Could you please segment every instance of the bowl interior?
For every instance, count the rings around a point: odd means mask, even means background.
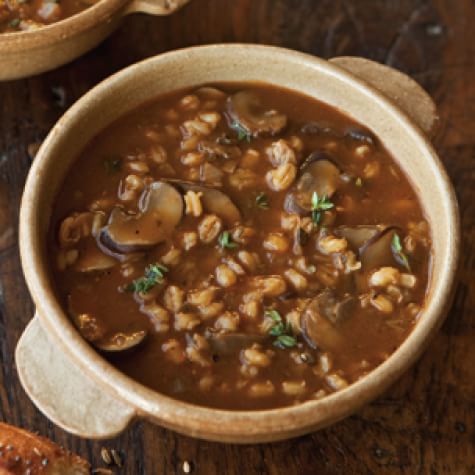
[[[25,275],[43,323],[61,341],[65,348],[92,376],[145,413],[167,426],[195,435],[223,440],[235,440],[238,435],[247,434],[248,440],[280,438],[275,434],[293,435],[326,425],[345,416],[377,395],[408,367],[419,355],[428,339],[441,323],[450,302],[458,256],[458,211],[452,188],[443,168],[424,136],[402,113],[379,94],[347,73],[323,60],[283,49],[251,45],[217,45],[176,51],[147,60],[116,74],[89,92],[65,114],[49,135],[36,158],[27,182],[21,214],[21,251]],[[139,385],[117,371],[95,353],[76,333],[52,292],[45,254],[45,242],[53,200],[69,167],[92,137],[120,116],[162,93],[180,88],[218,81],[261,81],[297,90],[335,107],[373,131],[379,138],[409,178],[418,195],[432,230],[433,244],[433,258],[426,308],[414,330],[403,344],[388,360],[366,377],[344,390],[319,401],[311,401],[298,406],[268,411],[243,412],[217,411],[175,401]]]

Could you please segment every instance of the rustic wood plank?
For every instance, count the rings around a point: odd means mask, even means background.
[[[193,474],[286,474],[458,474],[475,473],[475,251],[475,28],[475,5],[472,0],[393,0],[387,1],[361,0],[357,2],[346,0],[192,0],[191,4],[171,18],[156,18],[139,15],[128,18],[120,29],[100,46],[72,64],[31,79],[0,84],[0,390],[0,419],[41,432],[100,466],[100,449],[103,445],[124,451],[126,465],[121,474],[181,474],[184,460],[192,461]],[[84,441],[65,433],[48,422],[33,406],[21,389],[14,367],[13,354],[16,342],[34,310],[21,273],[17,245],[18,208],[24,181],[31,161],[27,153],[28,144],[41,140],[66,108],[100,80],[133,62],[170,49],[198,44],[230,41],[254,42],[281,45],[325,57],[340,55],[361,55],[384,62],[409,73],[433,94],[441,114],[441,127],[435,143],[456,187],[462,212],[464,253],[459,284],[453,308],[445,324],[419,363],[380,398],[352,417],[323,431],[286,442],[256,446],[223,445],[193,440],[144,422],[136,422],[119,438],[105,442]]]

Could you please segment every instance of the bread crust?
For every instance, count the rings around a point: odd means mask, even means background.
[[[7,424],[0,423],[0,475],[86,475],[91,473],[91,468],[88,462],[76,455],[68,451],[46,438]]]

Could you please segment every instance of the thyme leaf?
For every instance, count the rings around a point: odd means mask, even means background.
[[[274,342],[274,346],[283,349],[287,348],[291,348],[295,346],[297,342],[295,337],[288,335],[280,335]]]
[[[393,253],[396,258],[407,270],[411,272],[411,269],[408,257],[406,255],[403,250],[403,249],[399,235],[395,233],[392,239],[391,245],[391,249]]]
[[[267,311],[266,309],[264,316],[271,319],[272,320],[277,323],[282,322],[282,319],[278,311],[274,309],[268,309]]]
[[[145,270],[144,276],[137,279],[127,286],[126,291],[141,293],[146,293],[158,284],[163,282],[165,272],[168,272],[168,268],[161,264],[156,263],[148,265]]]
[[[317,227],[320,224],[323,212],[334,208],[334,204],[332,203],[327,195],[323,195],[320,199],[317,192],[314,191],[311,202],[312,210],[312,220]]]
[[[238,244],[232,241],[232,237],[229,231],[226,231],[222,232],[218,239],[218,242],[220,246],[224,249],[234,249],[238,247]]]
[[[234,121],[230,124],[230,128],[236,132],[238,141],[242,141],[245,140],[249,143],[250,143],[252,137],[248,130],[241,125],[238,121]]]
[[[290,334],[292,330],[290,325],[285,323],[284,322],[280,314],[277,310],[273,309],[265,310],[264,316],[268,318],[274,322],[273,326],[269,330],[269,335],[276,337],[273,343],[275,346],[282,349],[295,347],[294,346],[298,343],[295,337]]]

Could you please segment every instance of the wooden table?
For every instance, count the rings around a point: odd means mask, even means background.
[[[208,475],[299,474],[475,474],[475,62],[475,4],[473,0],[193,0],[188,6],[171,18],[156,18],[139,15],[128,18],[120,29],[97,49],[71,64],[50,73],[26,80],[0,84],[0,341],[1,357],[0,380],[0,419],[40,432],[89,459],[96,466],[103,466],[99,452],[103,446],[120,449],[125,457],[125,467],[119,472],[132,475],[183,474],[183,461],[192,461],[192,474]],[[38,412],[25,395],[18,381],[13,356],[16,342],[34,310],[21,272],[17,242],[18,209],[23,186],[31,161],[27,151],[28,145],[42,140],[65,109],[100,80],[131,63],[167,50],[198,44],[231,41],[252,42],[285,46],[325,57],[341,55],[361,55],[383,62],[409,73],[431,93],[438,105],[443,122],[435,144],[456,186],[462,213],[464,251],[460,279],[453,308],[444,326],[417,365],[380,398],[347,420],[314,434],[287,442],[255,446],[222,445],[194,440],[140,421],[115,440],[105,442],[80,440],[57,428]]]

